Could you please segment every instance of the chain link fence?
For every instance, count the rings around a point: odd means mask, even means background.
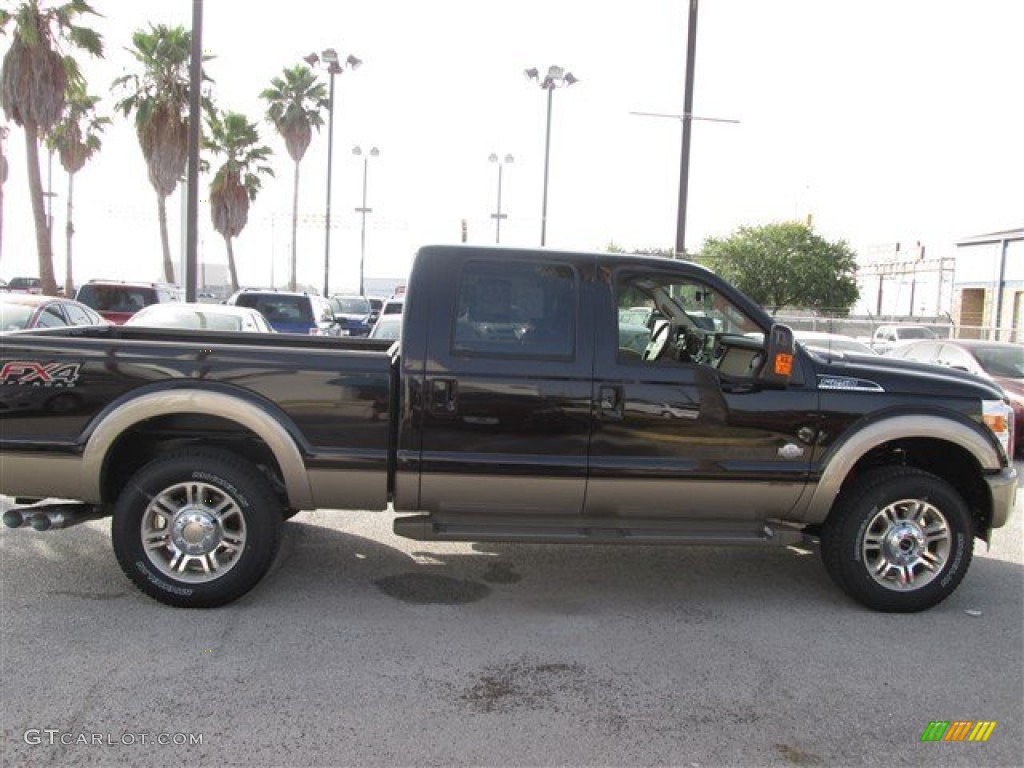
[[[812,310],[804,310],[785,308],[776,313],[775,319],[797,330],[824,332],[844,335],[868,342],[880,327],[890,325],[911,325],[928,327],[938,338],[971,339],[1024,343],[1024,328],[957,324],[950,315],[934,316],[858,316]]]

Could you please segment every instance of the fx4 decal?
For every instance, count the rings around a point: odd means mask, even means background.
[[[62,363],[58,362],[42,363],[31,361],[11,361],[3,364],[0,374],[0,385],[15,385],[41,387],[56,387],[67,388],[74,387],[79,379],[81,363]]]

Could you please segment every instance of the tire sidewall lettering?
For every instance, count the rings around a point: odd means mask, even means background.
[[[176,586],[169,583],[160,578],[153,573],[148,566],[148,563],[142,560],[137,560],[135,563],[136,568],[151,584],[169,593],[184,597],[188,597],[194,594],[194,590],[190,588]]]
[[[947,570],[940,583],[945,588],[958,572],[962,563],[966,546],[965,536],[958,533],[955,538],[955,556],[947,568]]]
[[[217,486],[226,491],[239,506],[245,508],[249,508],[249,502],[243,493],[231,483],[218,476],[202,471],[195,471],[190,475],[193,480],[208,482]]]

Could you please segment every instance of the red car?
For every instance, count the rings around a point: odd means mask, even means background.
[[[23,330],[51,327],[101,325],[109,325],[97,312],[74,300],[37,294],[19,293],[7,293],[0,296],[0,332]]]
[[[886,354],[888,356],[941,365],[967,371],[992,380],[999,384],[1007,395],[1015,416],[1015,450],[1017,456],[1024,456],[1024,344],[994,341],[955,339],[917,341],[899,347]]]
[[[181,301],[181,291],[174,286],[162,283],[130,282],[107,280],[92,280],[80,287],[75,298],[95,310],[112,324],[121,325],[143,307],[161,303]]]

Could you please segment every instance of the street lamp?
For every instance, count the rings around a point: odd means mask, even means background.
[[[329,297],[330,243],[331,189],[331,181],[333,146],[334,86],[334,76],[341,73],[346,69],[354,70],[361,65],[362,61],[353,55],[348,55],[344,61],[339,60],[339,56],[336,50],[332,48],[322,50],[320,54],[313,52],[303,58],[311,66],[320,66],[329,73],[328,129],[328,149],[327,174],[325,224],[325,249],[323,295]]]
[[[496,153],[491,153],[489,157],[489,161],[498,165],[497,198],[496,213],[491,214],[491,218],[495,219],[496,223],[496,244],[500,244],[500,228],[501,220],[508,217],[502,213],[501,203],[502,197],[502,179],[503,165],[514,163],[514,157],[510,154],[506,154],[502,160]]]
[[[363,156],[362,206],[354,209],[361,214],[361,238],[359,280],[359,296],[365,295],[364,286],[364,270],[366,235],[366,215],[372,212],[372,208],[367,207],[367,189],[368,161],[370,157],[378,157],[381,153],[377,147],[371,147],[365,155],[361,146],[355,146],[352,151],[353,155]]]
[[[552,97],[554,89],[561,87],[568,87],[579,81],[571,72],[566,72],[561,66],[551,65],[542,81],[536,68],[525,69],[524,73],[527,79],[536,81],[540,87],[548,92],[547,99],[547,113],[542,210],[541,225],[541,246],[545,246],[546,240],[547,201],[551,125]]]

